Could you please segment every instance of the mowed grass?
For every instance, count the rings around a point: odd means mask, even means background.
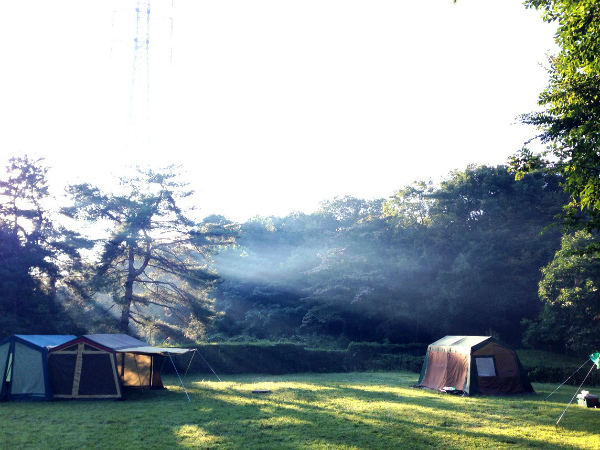
[[[558,427],[555,423],[575,393],[576,386],[564,386],[545,402],[546,398],[558,385],[534,384],[538,395],[511,397],[462,397],[411,388],[417,380],[416,374],[394,373],[352,373],[348,374],[309,374],[282,376],[254,375],[202,379],[188,377],[185,382],[191,402],[186,396],[175,377],[166,377],[167,391],[129,392],[125,401],[0,403],[0,447],[8,449],[110,449],[161,449],[190,447],[228,449],[478,449],[529,448],[552,449],[600,449],[600,410],[571,405]],[[257,395],[252,390],[271,390]]]

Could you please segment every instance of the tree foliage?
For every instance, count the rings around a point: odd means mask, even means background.
[[[559,229],[542,230],[552,224],[566,199],[557,176],[538,173],[526,175],[520,182],[503,166],[493,167],[472,167],[453,173],[438,186],[421,182],[400,189],[388,200],[364,200],[346,197],[324,202],[318,211],[310,215],[294,215],[283,218],[256,218],[242,225],[237,248],[216,256],[216,264],[224,282],[217,289],[216,307],[221,313],[214,338],[287,339],[342,346],[351,341],[428,342],[444,334],[495,334],[515,345],[521,341],[521,318],[535,319],[541,307],[537,294],[540,268],[550,261],[559,244]]]
[[[69,285],[74,272],[73,267],[79,257],[78,248],[85,244],[76,234],[58,225],[52,218],[48,203],[47,169],[40,160],[31,160],[26,156],[10,159],[0,183],[0,329],[7,334],[18,332],[25,333],[54,333],[60,329],[65,331],[75,329],[74,325],[58,301],[56,294],[58,285]]]
[[[586,250],[597,241],[590,233],[582,230],[563,236],[560,250],[556,252],[554,259],[542,269],[543,277],[539,285],[539,295],[544,304],[544,309],[537,320],[528,322],[529,327],[526,337],[528,342],[533,343],[543,342],[555,346],[565,345],[572,350],[587,351],[600,341],[600,255]]]
[[[536,154],[525,148],[513,158],[512,164],[521,174],[535,170],[540,170],[561,175],[564,187],[571,197],[564,214],[566,226],[573,228],[585,228],[592,232],[600,230],[600,66],[598,59],[600,48],[600,4],[593,0],[572,1],[568,0],[527,0],[525,6],[541,10],[545,21],[559,23],[555,38],[560,50],[558,54],[550,57],[548,72],[550,76],[549,84],[539,97],[539,103],[543,111],[522,115],[522,122],[535,126],[539,131],[538,137],[547,146],[545,151]]]
[[[214,287],[218,277],[209,264],[211,256],[220,247],[232,243],[236,228],[222,217],[209,217],[197,224],[189,215],[190,211],[183,208],[183,204],[192,194],[183,183],[177,182],[174,167],[161,172],[138,170],[137,176],[121,179],[122,193],[106,193],[86,183],[69,187],[74,204],[62,212],[72,217],[95,223],[106,223],[110,228],[110,236],[103,240],[91,287],[109,295],[111,300],[120,307],[119,330],[124,333],[130,332],[130,319],[143,331],[164,337],[183,337],[194,340],[203,334],[205,324],[213,315],[208,291]]]

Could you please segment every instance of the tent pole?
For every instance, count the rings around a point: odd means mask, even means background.
[[[185,372],[183,376],[184,381],[186,377],[194,357],[196,351],[198,350],[194,349],[196,350],[192,351],[192,357],[191,357]]]
[[[181,385],[186,395],[189,402],[191,402],[191,400],[186,389],[182,380],[180,376],[176,366],[171,355],[171,353],[168,353],[170,359],[177,375],[179,379]]]
[[[573,401],[589,375],[594,367],[594,365],[592,365],[586,376],[575,393],[565,409],[557,421],[555,425],[557,427],[560,421],[565,414],[570,405]]]
[[[552,392],[543,400],[545,401],[559,389],[574,375],[586,364],[587,364],[588,361],[586,361],[574,372],[564,381]]]

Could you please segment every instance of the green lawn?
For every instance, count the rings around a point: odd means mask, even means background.
[[[575,392],[576,387],[564,386],[548,400],[543,400],[557,385],[533,384],[539,395],[518,397],[459,397],[409,387],[417,381],[416,374],[394,373],[353,373],[345,374],[270,376],[233,376],[201,380],[188,377],[186,381],[190,402],[175,378],[165,378],[170,390],[129,393],[126,401],[11,403],[0,403],[0,448],[74,449],[93,448],[140,449],[188,447],[230,449],[408,449],[413,448],[474,449],[531,448],[554,449],[600,449],[600,411],[572,404],[557,429],[554,424]],[[270,393],[254,394],[257,389],[270,390]]]

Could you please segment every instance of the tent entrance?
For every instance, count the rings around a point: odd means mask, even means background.
[[[54,397],[68,399],[113,399],[122,397],[120,385],[116,370],[115,361],[112,353],[85,342],[81,341],[75,344],[50,353],[49,362]]]
[[[156,355],[117,352],[116,356],[118,371],[120,377],[124,388],[155,389],[164,389],[160,373],[160,366],[162,366],[165,357],[161,355]]]

